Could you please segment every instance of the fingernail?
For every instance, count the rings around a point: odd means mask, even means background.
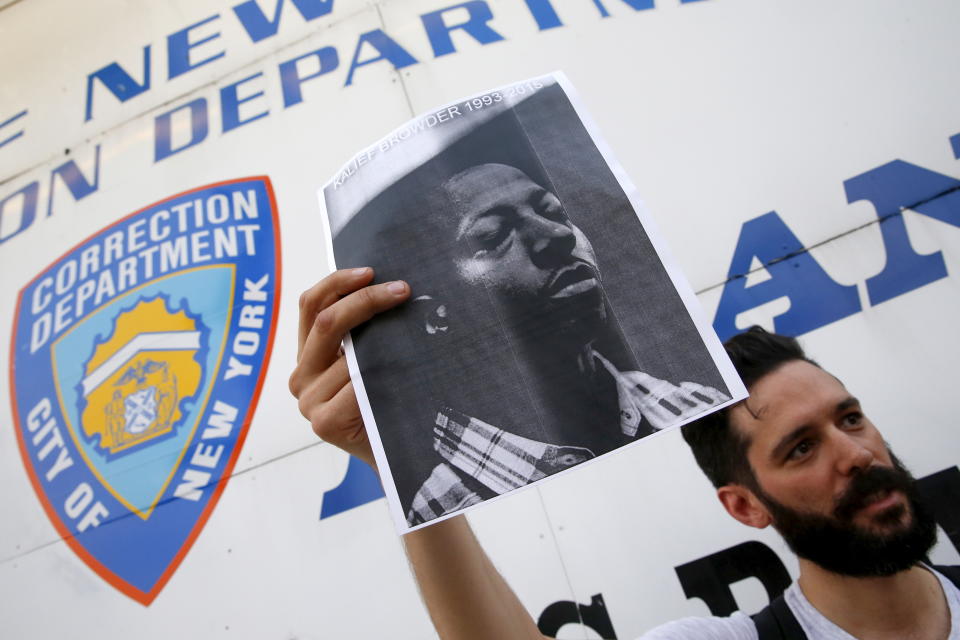
[[[365,275],[369,272],[369,267],[362,267],[353,269],[351,273],[355,277],[359,277]]]
[[[406,284],[402,281],[395,281],[387,284],[386,287],[389,292],[395,295],[399,295],[406,292]]]

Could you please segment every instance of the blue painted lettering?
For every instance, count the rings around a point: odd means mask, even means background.
[[[646,10],[654,8],[654,0],[621,0],[626,4],[635,10]],[[598,0],[597,4],[600,4],[599,0]]]
[[[269,110],[260,111],[245,118],[241,118],[239,107],[243,104],[264,96],[263,90],[239,98],[238,88],[243,84],[263,76],[262,72],[257,72],[225,87],[221,88],[220,93],[222,116],[222,129],[224,133],[269,115]]]
[[[20,112],[0,123],[0,130],[8,126],[27,115],[28,111],[25,109]],[[0,140],[0,148],[24,135],[25,130],[21,128],[4,139]]]
[[[377,474],[365,463],[351,455],[346,473],[339,485],[325,492],[322,499],[320,519],[324,519],[381,498],[384,494]]]
[[[335,48],[327,46],[281,63],[279,69],[284,105],[287,108],[303,101],[301,85],[306,81],[320,76],[335,70],[339,64],[338,54]],[[319,66],[318,70],[313,73],[304,76],[300,75],[301,62],[311,58],[315,58]]]
[[[843,286],[831,278],[774,211],[744,223],[736,246],[713,325],[722,341],[740,331],[735,322],[739,314],[782,297],[789,298],[790,306],[786,312],[774,318],[775,332],[797,336],[861,310],[856,285]],[[765,266],[771,278],[747,288],[745,275],[749,272],[755,256]]]
[[[493,14],[486,2],[479,0],[473,0],[421,15],[421,19],[434,52],[435,58],[456,52],[451,36],[451,32],[458,29],[462,29],[480,43],[485,45],[494,42],[504,40],[503,36],[491,28],[487,23],[493,18]],[[466,21],[450,25],[445,23],[444,14],[464,8],[469,15]]]
[[[191,61],[191,50],[220,37],[219,31],[195,41],[191,41],[191,31],[210,22],[220,18],[219,14],[215,14],[167,36],[168,62],[168,80],[223,57],[226,52],[222,50],[195,62]]]
[[[960,226],[960,180],[899,160],[896,160],[844,181],[848,202],[867,200],[874,204],[886,253],[886,262],[883,271],[865,281],[872,306],[878,304],[946,276],[947,272],[941,251],[924,255],[916,253],[909,241],[902,215],[903,209],[909,209],[955,226]]]
[[[388,60],[397,69],[416,64],[417,60],[394,40],[380,29],[376,29],[361,34],[358,40],[344,87],[352,84],[353,76],[356,69],[382,60]],[[379,52],[378,56],[361,60],[359,60],[365,44],[369,44]]]
[[[47,216],[52,215],[53,210],[54,190],[55,183],[57,176],[64,183],[75,200],[80,200],[98,190],[100,170],[100,145],[96,144],[94,154],[93,180],[88,181],[79,168],[76,162],[72,159],[54,169],[50,175],[48,199]]]
[[[256,0],[248,0],[234,6],[233,10],[253,43],[257,42],[273,36],[278,32],[283,3],[283,0],[277,0],[272,19],[267,19]],[[295,6],[305,20],[310,21],[328,14],[333,10],[333,0],[292,0]]]
[[[22,232],[31,225],[36,215],[39,190],[39,182],[35,181],[0,200],[0,232],[4,232],[0,237],[0,244],[9,240],[13,237]],[[8,232],[3,229],[11,223],[4,224],[5,216],[8,221],[13,214],[19,218],[17,222],[12,223],[13,231]],[[19,202],[19,208],[16,207]]]
[[[207,102],[205,98],[201,97],[161,114],[155,118],[155,147],[154,162],[157,162],[202,142],[208,134],[208,125]],[[175,114],[184,110],[188,112],[190,124],[190,139],[175,147],[172,138],[172,121]]]
[[[88,75],[86,91],[86,97],[85,122],[91,120],[93,112],[93,100],[95,80],[99,80],[119,101],[125,102],[141,94],[150,89],[151,81],[151,61],[150,44],[143,47],[143,81],[139,84],[118,63],[114,62]]]
[[[540,31],[563,26],[563,24],[549,0],[525,0],[528,8],[535,20]]]
[[[655,8],[655,0],[620,0],[633,9],[637,11],[647,10]],[[609,12],[606,8],[601,0],[594,0],[594,3],[600,13],[601,17],[605,18],[610,16]],[[699,0],[681,0],[682,3],[687,2],[694,2]]]

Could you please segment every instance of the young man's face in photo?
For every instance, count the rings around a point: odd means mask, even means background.
[[[455,205],[457,256],[455,260],[458,275],[469,285],[482,286],[520,313],[563,312],[572,313],[577,322],[594,322],[603,318],[604,304],[595,254],[585,235],[570,221],[556,196],[515,168],[504,165],[488,164],[473,167],[451,178],[444,186]]]

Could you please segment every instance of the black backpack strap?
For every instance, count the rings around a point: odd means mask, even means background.
[[[807,640],[807,636],[799,624],[786,602],[783,595],[780,595],[766,607],[751,617],[757,629],[759,640]]]
[[[932,568],[949,579],[959,590],[960,588],[960,566],[931,565]]]

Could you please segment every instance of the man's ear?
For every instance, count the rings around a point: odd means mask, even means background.
[[[764,528],[772,523],[772,517],[767,509],[751,490],[741,484],[728,484],[717,489],[717,496],[728,513],[734,518],[743,524],[757,528]]]
[[[450,326],[449,307],[444,300],[428,295],[422,295],[415,298],[411,303],[416,310],[416,315],[419,324],[418,328],[430,335],[444,335],[450,333]]]

